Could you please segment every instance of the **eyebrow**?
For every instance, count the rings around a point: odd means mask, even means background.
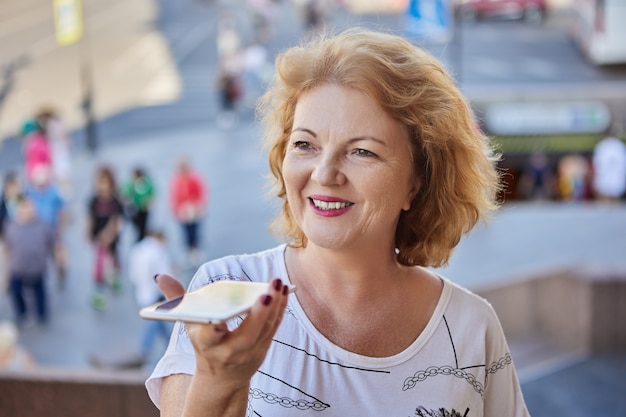
[[[358,137],[352,138],[348,140],[348,143],[354,143],[359,141],[370,140],[381,144],[382,145],[387,146],[387,143],[382,140],[372,136],[362,136]],[[300,132],[304,132],[316,138],[317,138],[317,134],[310,130],[311,129],[303,128],[293,128],[292,133],[300,131]]]
[[[299,131],[307,133],[313,136],[313,137],[317,137],[317,135],[312,131],[306,128],[295,128],[291,131],[291,135],[292,134]]]

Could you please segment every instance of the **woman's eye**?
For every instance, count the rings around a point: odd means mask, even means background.
[[[366,157],[374,157],[377,155],[372,152],[368,150],[359,148],[354,151],[356,155]]]
[[[294,149],[307,150],[311,148],[311,144],[309,142],[305,141],[294,141],[293,144]]]

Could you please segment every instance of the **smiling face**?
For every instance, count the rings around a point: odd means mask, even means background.
[[[326,83],[301,96],[296,107],[293,126],[282,168],[287,195],[293,218],[307,237],[309,244],[336,249],[348,247],[359,248],[375,245],[384,245],[393,250],[396,228],[401,211],[408,210],[417,189],[417,182],[413,174],[413,165],[408,135],[402,124],[388,116],[375,101],[359,91]]]

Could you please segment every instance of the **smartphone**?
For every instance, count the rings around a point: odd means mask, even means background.
[[[225,280],[212,283],[187,293],[180,297],[163,302],[156,303],[140,310],[139,315],[145,319],[171,321],[182,321],[196,323],[206,323],[218,324],[249,311],[260,296],[271,291],[270,283]],[[295,286],[289,286],[289,292],[295,291]]]

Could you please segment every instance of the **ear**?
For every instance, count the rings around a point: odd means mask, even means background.
[[[414,180],[407,196],[407,198],[402,208],[405,211],[409,211],[411,207],[412,203],[413,200],[421,188],[421,178],[418,178]]]

